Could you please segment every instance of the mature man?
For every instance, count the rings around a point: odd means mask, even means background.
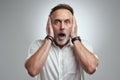
[[[27,70],[30,76],[34,77],[35,75],[37,78],[37,80],[81,80],[85,79],[81,77],[83,77],[83,73],[84,71],[88,73],[89,74],[91,74],[95,72],[98,65],[98,60],[96,56],[92,53],[93,52],[88,50],[90,50],[90,46],[85,44],[80,38],[81,37],[77,36],[77,26],[73,10],[69,5],[65,4],[59,4],[52,9],[48,18],[47,27],[46,26],[47,35],[44,40],[36,40],[31,46],[29,51],[29,55],[27,61],[26,59],[25,67]]]

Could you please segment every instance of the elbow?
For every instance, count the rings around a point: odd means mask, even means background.
[[[96,65],[92,65],[88,67],[86,72],[91,75],[92,74],[96,72],[98,66],[98,62],[97,61]]]
[[[32,68],[29,64],[25,63],[25,67],[28,73],[31,77],[35,77],[38,73],[35,69]]]
[[[38,74],[34,71],[28,71],[28,74],[32,77],[34,77]]]
[[[91,75],[96,71],[96,66],[95,68],[93,67],[89,67],[86,72]]]

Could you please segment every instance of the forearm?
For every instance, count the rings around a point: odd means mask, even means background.
[[[73,46],[74,44],[74,50],[75,54],[77,57],[80,63],[80,66],[81,64],[83,68],[87,73],[91,74],[95,72],[96,68],[98,65],[98,60],[95,55],[85,48],[84,46],[80,41],[76,40],[76,42],[75,40]]]
[[[34,54],[26,61],[25,66],[28,72],[31,76],[33,76],[37,75],[43,66],[47,58],[51,45],[51,40],[47,39],[45,39],[45,40],[41,47],[37,50],[35,54]]]

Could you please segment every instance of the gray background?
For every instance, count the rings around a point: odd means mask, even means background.
[[[100,63],[98,68],[95,74],[91,75],[86,75],[86,80],[119,80],[120,66],[119,62],[120,52],[120,35],[119,37],[120,31],[120,0],[69,0],[65,1],[61,0],[62,1],[56,0],[26,0],[0,0],[0,80],[27,80],[27,78],[31,79],[30,78],[27,74],[25,69],[24,67],[24,63],[27,56],[27,52],[28,48],[32,41],[36,39],[42,38],[43,39],[46,35],[46,31],[45,31],[47,19],[51,8],[59,3],[65,3],[69,4],[73,7],[77,21],[78,27],[78,33],[81,37],[81,38],[85,39],[90,42],[94,49],[95,54],[97,54],[99,58]]]

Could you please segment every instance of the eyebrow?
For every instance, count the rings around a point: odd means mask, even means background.
[[[62,21],[60,19],[56,19],[53,21]]]
[[[61,19],[56,19],[53,21],[63,21]],[[70,19],[65,19],[64,21],[70,21]]]
[[[66,19],[65,21],[70,21],[70,19]]]

